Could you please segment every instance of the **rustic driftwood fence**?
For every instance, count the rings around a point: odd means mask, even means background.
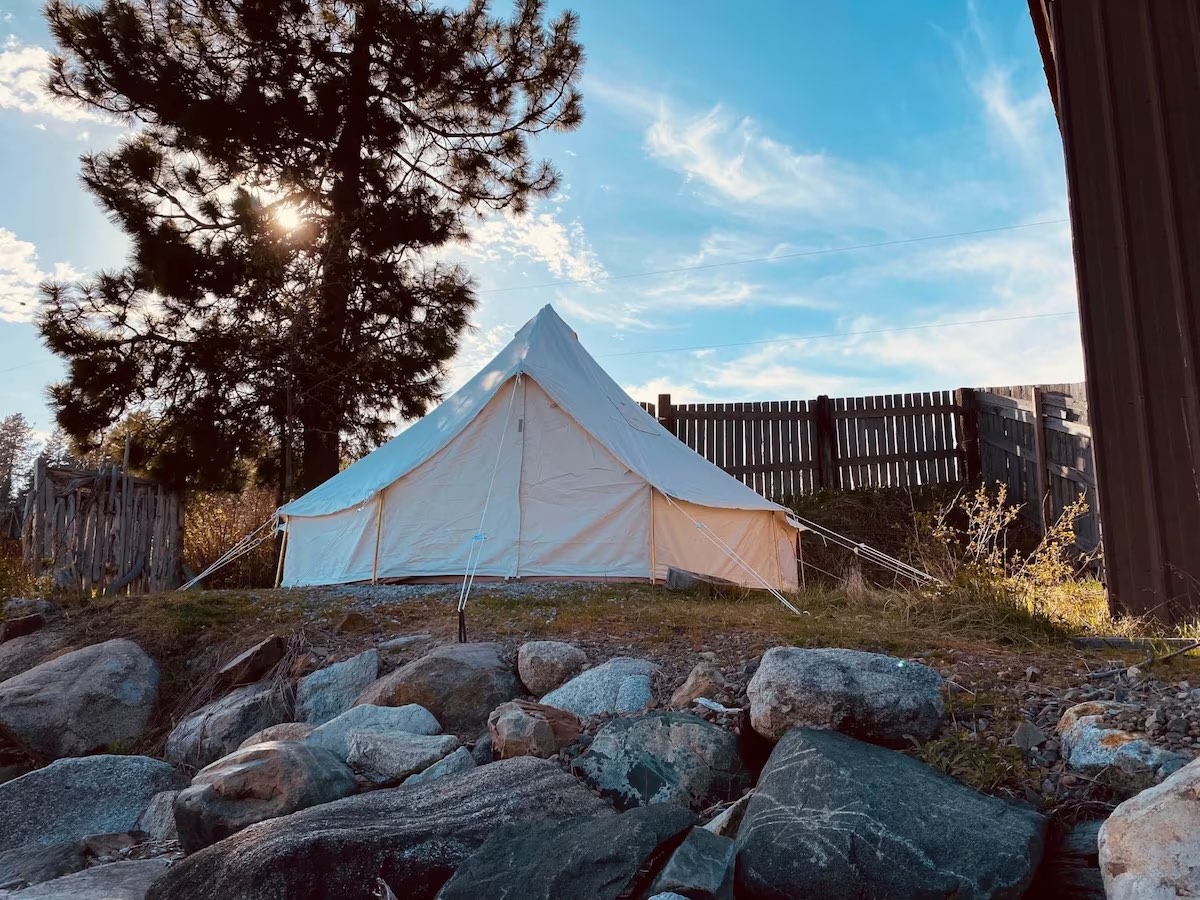
[[[673,404],[668,393],[642,406],[688,446],[763,495],[780,501],[823,488],[911,487],[962,482],[1005,483],[1010,501],[1022,504],[1022,514],[1043,529],[1083,492],[1091,512],[1077,523],[1077,544],[1088,551],[1097,546],[1100,537],[1090,430],[1083,385],[1054,384],[844,398],[746,403]]]
[[[958,482],[964,477],[968,454],[960,439],[964,429],[962,392],[940,392],[844,398],[819,397],[814,400],[711,404],[673,404],[669,394],[660,395],[657,404],[642,404],[671,432],[703,456],[760,493],[777,500],[798,496],[823,488],[848,490],[869,487],[911,487]]]
[[[1022,504],[1022,516],[1043,529],[1057,520],[1064,510],[1083,493],[1089,512],[1076,522],[1076,545],[1090,551],[1100,544],[1100,522],[1088,406],[1083,384],[1055,384],[1038,386],[997,387],[976,392],[979,447],[982,479],[986,482],[1007,484],[1009,501]]]
[[[87,594],[145,593],[171,589],[180,585],[182,537],[182,505],[179,496],[149,481],[133,477],[117,464],[95,471],[48,466],[41,459],[36,463],[33,485],[26,502],[21,533],[24,566],[35,577],[50,574],[58,587]]]

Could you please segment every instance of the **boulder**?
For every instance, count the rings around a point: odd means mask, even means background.
[[[286,641],[281,636],[271,635],[243,652],[227,663],[218,670],[218,683],[228,687],[252,684],[265,678],[283,657],[286,647]]]
[[[93,867],[28,888],[13,895],[14,900],[144,900],[151,885],[171,867],[171,860],[158,858],[154,859],[115,862]]]
[[[143,832],[153,840],[160,841],[175,841],[179,839],[174,810],[174,802],[180,791],[164,791],[154,795],[147,807],[137,819],[133,830]]]
[[[158,698],[159,670],[154,661],[132,641],[117,639],[89,646],[44,663],[0,683],[0,720],[34,751],[48,758],[78,756],[119,744],[129,744],[142,735],[152,715]]]
[[[944,720],[943,679],[933,668],[885,655],[838,649],[808,649],[781,647],[767,650],[747,689],[752,728],[768,740],[778,740],[794,726],[834,729],[865,741],[896,747],[908,746],[908,737],[924,742],[938,733]]]
[[[582,673],[540,699],[542,703],[572,712],[583,718],[594,715],[639,712],[649,706],[653,699],[653,682],[661,673],[656,665],[646,660],[617,657]]]
[[[398,731],[388,732],[349,732],[346,762],[360,780],[371,785],[394,785],[427,768],[459,747],[458,739],[451,735],[421,735]]]
[[[4,896],[4,892],[38,884],[79,871],[87,865],[89,857],[83,842],[77,840],[45,845],[31,844],[0,853],[0,897]]]
[[[568,643],[553,641],[535,641],[522,644],[518,650],[517,661],[518,673],[521,681],[532,695],[541,696],[559,687],[583,671],[588,663],[588,658],[582,650]]]
[[[643,896],[648,863],[664,845],[671,845],[696,822],[693,813],[671,804],[659,804],[611,816],[583,816],[563,822],[519,823],[500,827],[479,850],[462,864],[438,895],[438,900],[477,900],[482,897],[519,897],[523,900],[564,900],[568,898],[588,898],[592,900],[616,900],[623,897]]]
[[[1171,900],[1200,897],[1200,759],[1176,771],[1160,784],[1149,788],[1120,804],[1100,828],[1098,842],[1100,867],[1107,897],[1111,900]]]
[[[715,700],[726,690],[726,682],[720,669],[714,662],[703,660],[693,667],[684,683],[672,694],[669,702],[670,708],[685,710],[690,708],[696,699],[703,697]]]
[[[674,803],[699,812],[715,803],[735,799],[754,782],[740,756],[737,737],[718,726],[691,714],[680,712],[654,712],[634,717],[613,719],[600,730],[589,747],[573,765],[589,784],[621,809],[658,803]]]
[[[41,613],[33,613],[27,615],[0,620],[0,643],[31,634],[45,626],[47,620]]]
[[[165,758],[174,764],[201,768],[231,753],[247,738],[269,726],[288,721],[291,717],[286,696],[269,681],[240,687],[188,716],[170,733],[165,746]]]
[[[2,606],[3,618],[15,618],[35,614],[39,614],[48,620],[56,618],[61,614],[61,608],[55,602],[41,598],[30,598],[12,597],[4,601]]]
[[[79,839],[87,835],[131,830],[156,793],[182,787],[185,780],[171,765],[147,757],[102,755],[60,760],[0,786],[0,852],[26,844],[48,844]]]
[[[399,707],[383,707],[368,705],[356,706],[312,731],[302,740],[306,743],[322,747],[330,751],[338,758],[345,761],[349,752],[349,737],[351,733],[386,733],[399,732],[423,735],[435,735],[442,730],[436,718],[427,709],[415,704]]]
[[[54,653],[63,649],[66,645],[65,638],[58,632],[43,630],[21,637],[15,638],[0,644],[0,684],[5,681],[34,667],[45,660]]]
[[[1070,768],[1087,776],[1101,778],[1116,790],[1131,794],[1158,783],[1187,764],[1190,758],[1154,744],[1143,735],[1107,727],[1104,723],[1105,713],[1114,711],[1123,705],[1094,701],[1075,705],[1064,712],[1057,726],[1061,741],[1061,751]]]
[[[469,643],[442,646],[380,678],[364,691],[355,703],[383,706],[421,705],[434,714],[445,730],[465,735],[474,734],[485,725],[490,712],[500,704],[521,695],[520,686],[510,667],[501,658],[499,645],[492,643]]]
[[[673,892],[695,900],[733,900],[733,888],[736,847],[731,839],[719,836],[703,828],[696,827],[691,830],[660,871],[651,888],[654,893]]]
[[[296,742],[270,742],[239,750],[201,770],[192,781],[191,786],[180,792],[174,803],[174,813],[180,841],[185,851],[193,853],[259,822],[346,797],[356,789],[356,781],[349,768],[325,749]]]
[[[1023,895],[1041,859],[1046,821],[1029,807],[986,796],[947,777],[911,757],[830,731],[798,728],[788,733],[775,747],[750,800],[737,836],[736,892],[739,899],[801,897],[814,899],[855,897],[1016,898]]]
[[[486,732],[477,739],[471,749],[472,756],[477,765],[483,766],[496,760],[490,732]]]
[[[419,633],[415,634],[399,636],[382,642],[378,645],[378,649],[384,651],[393,651],[403,649],[418,643],[432,639],[432,635],[428,633]]]
[[[460,747],[428,768],[407,778],[403,784],[409,785],[467,772],[478,766],[470,750],[464,747]]]
[[[372,896],[379,877],[403,900],[430,900],[453,872],[500,826],[513,822],[556,821],[601,813],[608,807],[577,781],[550,762],[529,757],[498,762],[458,776],[362,794],[255,825],[174,865],[151,889],[147,900],[271,900],[275,898],[330,898],[366,900]]]
[[[237,749],[243,749],[256,744],[274,741],[301,741],[314,730],[315,726],[301,722],[287,722],[269,726],[243,740]]]
[[[582,722],[573,714],[557,708],[522,700],[514,700],[501,705],[489,715],[488,724],[494,756],[501,759],[525,756],[551,757],[580,735]]]
[[[352,707],[355,701],[378,677],[379,655],[377,650],[372,649],[344,661],[319,670],[301,679],[297,685],[296,702],[297,718],[313,725],[324,724]]]

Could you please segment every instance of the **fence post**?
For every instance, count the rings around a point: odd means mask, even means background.
[[[1047,532],[1049,525],[1047,511],[1047,504],[1049,492],[1049,479],[1045,427],[1043,390],[1038,386],[1033,387],[1033,409],[1036,474],[1035,483],[1038,494],[1037,501],[1038,516],[1043,536]]]
[[[979,435],[979,417],[977,392],[970,388],[961,388],[955,391],[955,402],[959,409],[959,456],[966,482],[973,483],[981,479],[981,451]]]
[[[669,393],[658,394],[657,410],[659,423],[673,435],[677,435],[676,431],[675,410]]]
[[[836,454],[835,427],[833,417],[833,403],[827,395],[819,395],[814,402],[814,420],[817,456],[817,483],[819,488],[836,487]]]

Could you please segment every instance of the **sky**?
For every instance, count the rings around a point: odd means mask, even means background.
[[[715,0],[575,0],[587,62],[583,79],[585,123],[575,132],[545,136],[534,147],[563,173],[560,193],[538,201],[524,218],[496,215],[472,223],[472,243],[449,251],[476,279],[479,305],[448,380],[451,390],[491,358],[540,307],[551,302],[609,373],[638,401],[669,392],[676,402],[787,400],[1083,379],[1061,145],[1025,0],[924,0],[916,4],[879,0],[761,0],[751,5]],[[22,411],[42,433],[54,427],[44,388],[64,372],[31,325],[43,278],[69,279],[122,264],[127,244],[79,184],[79,154],[116,145],[121,129],[43,95],[39,87],[51,41],[35,0],[0,0],[0,415]]]

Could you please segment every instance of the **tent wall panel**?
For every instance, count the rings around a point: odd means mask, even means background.
[[[670,567],[709,575],[756,588],[762,584],[710,537],[718,539],[773,588],[780,590],[792,590],[798,587],[794,543],[795,531],[772,514],[755,511],[705,507],[667,498],[655,491],[654,510],[656,577],[664,580]]]
[[[378,574],[379,579],[436,574],[461,575],[465,573],[476,534],[486,535],[476,571],[480,575],[512,576],[516,574],[514,548],[518,533],[518,491],[521,459],[520,384],[516,379],[500,389],[472,424],[424,464],[387,488],[381,526]],[[487,511],[480,530],[485,504]]]
[[[371,579],[379,504],[377,499],[361,506],[321,517],[289,517],[287,521],[287,541],[282,584],[286,587],[343,583]]]
[[[525,379],[523,449],[520,498],[522,521],[518,569],[520,576],[549,576],[648,577],[648,557],[650,494],[646,481],[628,468],[590,436],[531,379]]]

